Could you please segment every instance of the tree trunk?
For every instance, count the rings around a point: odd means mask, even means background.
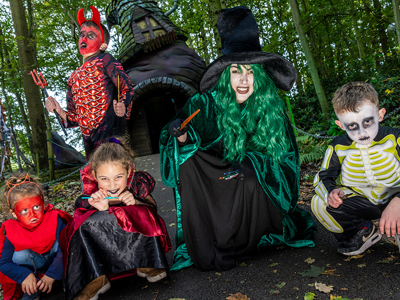
[[[399,4],[399,0],[392,0],[393,6],[394,17],[396,29],[397,38],[397,42],[400,47],[400,17]]]
[[[211,27],[213,28],[213,33],[216,44],[217,53],[218,57],[223,55],[222,54],[221,45],[221,41],[217,28],[217,23],[220,11],[226,8],[226,6],[223,0],[209,0],[209,7],[211,23]]]
[[[384,17],[385,17],[382,12],[382,7],[378,0],[373,0],[374,9],[373,14],[376,18],[377,22],[377,26],[379,41],[381,45],[383,56],[387,62],[391,62],[391,56],[386,56],[389,51],[388,40],[385,29],[385,24]]]
[[[18,88],[16,82],[15,74],[12,68],[9,53],[5,42],[3,45],[3,50],[5,58],[5,68],[9,71],[9,75],[11,80],[11,84],[12,90],[16,97],[20,110],[21,116],[20,116],[24,124],[26,133],[27,133],[29,144],[31,151],[33,151],[32,136],[31,130],[30,128],[29,121],[25,112],[25,109],[23,105],[21,95],[18,90]],[[2,35],[1,28],[0,29],[0,35]]]
[[[362,37],[358,26],[358,21],[356,16],[356,12],[354,7],[354,3],[353,0],[350,0],[350,7],[353,25],[354,30],[356,38],[358,50],[359,52],[359,56],[362,62],[364,61],[365,59],[365,55],[364,46],[362,41]],[[362,64],[363,69],[364,67],[363,62]]]
[[[22,75],[25,95],[27,99],[29,117],[32,131],[33,149],[33,157],[39,154],[39,165],[41,169],[45,168],[47,164],[47,150],[45,146],[46,144],[46,127],[44,117],[44,109],[41,100],[39,90],[29,73],[34,68],[35,62],[34,50],[32,42],[29,38],[29,33],[26,18],[25,11],[22,0],[10,0],[10,4],[15,32],[17,39],[18,54],[20,63],[21,77]]]
[[[300,13],[298,5],[297,0],[289,0],[290,5],[296,30],[300,38],[301,43],[304,54],[305,54],[308,65],[313,81],[319,101],[322,111],[326,119],[328,116],[328,103],[318,73],[310,47],[303,29],[302,24]]]

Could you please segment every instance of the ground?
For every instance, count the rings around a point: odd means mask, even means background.
[[[392,239],[386,238],[366,251],[363,255],[348,257],[341,256],[336,251],[337,243],[330,233],[317,223],[318,229],[315,239],[316,246],[312,248],[273,247],[257,256],[237,263],[237,267],[225,272],[202,272],[192,267],[170,273],[167,279],[151,284],[144,279],[134,276],[112,282],[112,288],[105,294],[100,296],[99,300],[129,299],[160,300],[190,300],[227,299],[231,300],[248,299],[256,300],[261,299],[315,299],[319,300],[332,299],[350,300],[400,299],[398,285],[400,277],[399,268],[399,249]],[[165,221],[174,247],[175,235],[175,207],[171,189],[162,184],[159,171],[159,155],[138,158],[138,168],[147,171],[155,177],[157,184],[153,196],[157,200],[159,213]],[[80,193],[80,181],[68,181],[49,187],[48,199],[57,207],[72,213],[74,200]],[[319,168],[319,164],[308,164],[301,167],[301,184],[299,206],[308,211],[313,191],[312,180]],[[45,295],[40,299],[49,300],[64,299],[62,288],[58,284],[50,295]],[[171,267],[173,250],[166,254]]]

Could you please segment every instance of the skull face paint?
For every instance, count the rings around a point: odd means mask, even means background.
[[[35,197],[23,198],[19,199],[16,204],[14,208],[14,213],[16,217],[21,223],[24,227],[28,229],[32,229],[36,227],[43,221],[44,215],[44,204],[43,200],[41,196],[33,196]]]
[[[379,129],[379,122],[382,121],[386,110],[383,108],[380,110],[375,106],[367,102],[361,107],[357,113],[353,112],[344,112],[336,116],[340,119],[334,122],[342,129],[346,131],[348,135],[352,140],[361,145],[369,145],[373,141],[377,134]]]
[[[93,26],[82,25],[80,32],[79,43],[79,50],[81,54],[84,58],[86,58],[98,52],[102,43],[102,36],[101,31],[97,28]]]

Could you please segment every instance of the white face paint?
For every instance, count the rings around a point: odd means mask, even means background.
[[[373,141],[377,134],[379,129],[379,122],[384,115],[385,109],[378,110],[376,106],[371,105],[370,103],[365,103],[361,108],[358,113],[352,112],[345,112],[338,115],[337,116],[342,125],[341,128],[345,130],[350,138],[357,143],[363,145],[369,145]],[[383,114],[381,118],[381,110]]]

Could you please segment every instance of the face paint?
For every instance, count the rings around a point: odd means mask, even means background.
[[[113,197],[117,197],[125,190],[127,186],[128,176],[128,171],[124,168],[122,164],[118,163],[106,163],[98,166],[98,167],[95,173],[96,178],[98,182],[98,188],[104,190],[108,195]]]
[[[93,26],[89,26],[83,25],[81,28],[79,42],[79,50],[81,54],[84,58],[88,57],[98,52],[102,43],[102,35],[100,30]]]
[[[231,85],[236,95],[236,100],[239,104],[245,102],[253,92],[254,90],[253,86],[254,82],[253,71],[250,65],[241,65],[241,70],[239,69],[237,64],[231,64],[230,71]]]
[[[380,114],[383,109],[380,112],[377,107],[370,104],[364,104],[361,108],[358,113],[352,112],[345,112],[338,115],[338,119],[342,124],[348,135],[352,140],[361,145],[369,145],[373,141],[377,134],[379,129],[379,122],[381,118]]]
[[[41,196],[34,196],[36,197],[23,198],[19,199],[16,204],[14,208],[14,212],[17,218],[25,228],[32,229],[36,227],[43,221],[44,215],[44,204],[43,200]]]

